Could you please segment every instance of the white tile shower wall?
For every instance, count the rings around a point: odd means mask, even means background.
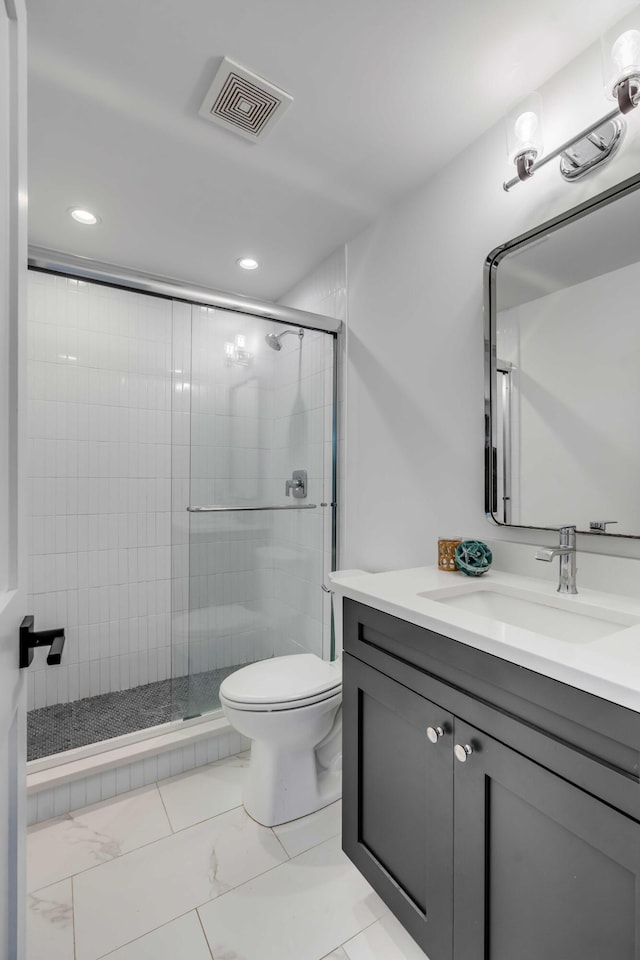
[[[269,503],[273,437],[273,353],[263,341],[268,328],[263,319],[202,306],[192,307],[191,379],[190,498],[192,505],[255,505]],[[188,602],[190,639],[188,656],[190,673],[246,663],[273,655],[272,606],[273,584],[272,539],[273,517],[270,512],[190,514],[189,577]],[[235,344],[238,337],[244,337],[245,348],[251,356],[247,363],[229,362],[225,344]]]
[[[331,369],[332,357],[331,340],[325,334],[307,331],[302,341],[292,336],[283,341],[283,349],[275,358],[274,392],[275,414],[273,502],[283,501],[286,481],[295,469],[307,469],[309,485],[306,502],[318,504],[318,510],[280,513],[274,516],[273,566],[274,570],[274,602],[276,606],[279,631],[276,648],[277,654],[308,651],[323,655],[323,591],[325,531],[324,516],[330,514],[330,509],[320,507],[320,503],[330,501],[330,463],[327,477],[325,466],[325,445],[331,437],[331,395],[327,406],[326,397],[325,369]]]
[[[172,459],[171,463],[172,499],[171,509],[172,541],[171,559],[172,569],[171,594],[171,631],[172,635],[171,658],[172,676],[183,676],[189,672],[189,515],[186,508],[190,503],[191,384],[191,305],[184,303],[173,302],[172,356],[172,387],[171,406],[172,428]]]
[[[299,350],[292,336],[283,340],[288,359],[275,375],[276,484],[283,484],[292,469],[305,467],[310,473],[310,502],[330,503],[334,495],[332,483],[333,433],[333,337],[308,331]],[[324,508],[317,514],[293,514],[281,527],[274,546],[274,586],[276,602],[280,605],[282,622],[286,625],[278,653],[299,652],[301,648],[329,658],[331,646],[330,595],[320,589],[332,567],[331,508]],[[341,246],[281,299],[282,304],[346,321],[346,250]],[[339,451],[342,445],[343,410],[339,401],[344,391],[339,391],[337,414]],[[337,500],[341,503],[341,457],[339,453]],[[339,350],[337,375],[339,384],[343,376],[343,359]],[[304,539],[303,531],[312,533],[310,539]]]
[[[192,504],[286,505],[285,482],[295,468],[307,468],[310,480],[309,501],[319,503],[329,499],[332,384],[332,342],[327,336],[307,330],[302,341],[292,335],[283,339],[281,352],[272,351],[265,343],[266,332],[283,333],[283,326],[244,315],[203,307],[193,307],[191,391],[191,486],[189,494]],[[295,512],[266,511],[191,515],[189,556],[189,645],[188,660],[191,673],[305,649],[322,653],[324,512]],[[245,365],[227,361],[225,347],[241,335],[252,359]]]
[[[46,669],[45,653],[37,651],[28,675],[28,704],[31,709],[167,678],[170,672],[171,528],[171,350],[172,305],[169,301],[33,271],[29,275],[29,461],[29,607],[40,629],[65,626],[67,638],[62,665]]]
[[[44,655],[38,654],[28,676],[30,709],[162,679],[305,649],[328,654],[328,639],[320,639],[330,622],[320,585],[330,560],[330,512],[188,515],[187,504],[285,503],[284,481],[297,466],[309,470],[311,501],[320,503],[331,499],[332,340],[308,330],[302,343],[287,336],[279,354],[264,343],[265,331],[283,332],[281,325],[235,313],[168,301],[32,271],[30,275],[30,364],[31,604],[40,627],[67,626],[67,642],[63,665],[46,671]],[[226,363],[224,346],[242,334],[254,359],[246,366]],[[338,285],[319,299],[336,308]]]

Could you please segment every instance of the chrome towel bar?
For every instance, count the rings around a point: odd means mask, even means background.
[[[200,506],[187,506],[187,511],[191,513],[233,512],[255,511],[288,510],[308,510],[317,508],[317,504],[289,504],[291,505],[273,506],[230,506],[222,505]]]

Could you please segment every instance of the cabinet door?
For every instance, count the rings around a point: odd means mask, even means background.
[[[454,799],[455,819],[454,864],[454,960],[640,960],[640,824],[468,725],[456,719],[455,745],[472,747],[464,762],[454,763]]]
[[[453,808],[452,717],[437,706],[349,655],[344,656],[343,682],[343,849],[431,960],[448,960],[452,955],[452,818]],[[434,740],[439,729],[442,733],[433,744],[426,731],[431,727]]]

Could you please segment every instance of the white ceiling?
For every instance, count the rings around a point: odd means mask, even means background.
[[[424,180],[501,117],[517,101],[572,59],[629,7],[626,0],[394,0],[29,0],[30,238],[32,243],[250,296],[276,300],[341,243],[358,233],[395,199]],[[264,142],[251,143],[198,117],[198,109],[224,54],[293,94],[294,104]],[[66,212],[72,206],[87,207],[103,218],[96,228],[81,227]],[[262,268],[247,274],[235,265],[243,254],[259,258]]]

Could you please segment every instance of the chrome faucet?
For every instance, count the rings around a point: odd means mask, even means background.
[[[550,562],[556,557],[560,557],[558,592],[566,594],[577,594],[576,579],[576,526],[564,526],[559,529],[560,536],[559,547],[540,547],[536,554],[536,559]]]

